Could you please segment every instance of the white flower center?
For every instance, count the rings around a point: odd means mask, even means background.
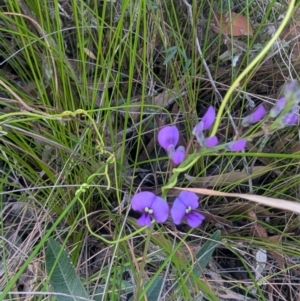
[[[147,207],[145,207],[145,212],[151,214],[153,213],[153,209],[151,209]]]
[[[187,215],[192,209],[191,206],[188,206],[185,211]]]

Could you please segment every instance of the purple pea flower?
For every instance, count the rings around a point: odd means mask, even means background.
[[[266,113],[266,111],[263,105],[260,105],[255,109],[253,113],[243,118],[242,122],[242,126],[250,126],[248,125],[256,123],[265,117]]]
[[[283,116],[282,117],[280,121],[280,123],[283,129],[283,127],[284,127],[293,125],[297,123],[298,118],[298,114],[296,113],[289,113]]]
[[[203,125],[203,128],[201,129],[205,130],[211,127],[214,122],[216,115],[215,109],[211,106],[210,106],[206,112],[204,116],[203,116],[201,121]]]
[[[204,142],[206,138],[205,137],[202,129],[203,127],[202,123],[201,122],[197,124],[193,129],[192,133],[196,138],[199,144],[202,146],[204,145]]]
[[[216,146],[218,143],[218,138],[215,136],[211,136],[213,137],[206,138],[204,139],[203,144],[204,146],[208,148],[212,148]]]
[[[294,106],[294,105],[298,105],[300,102],[300,86],[299,81],[295,80],[292,80],[291,82],[285,85],[284,91],[284,95],[286,99],[286,104],[285,108],[286,112],[290,113],[290,108]]]
[[[175,165],[177,165],[181,163],[185,158],[185,148],[183,146],[179,146],[174,152],[172,156],[172,159]]]
[[[202,131],[210,128],[214,122],[216,116],[215,109],[211,106],[210,106],[202,118],[202,120],[195,126],[193,130],[193,134],[196,136],[197,133],[202,132]]]
[[[138,211],[143,213],[141,217],[138,219],[137,224],[140,226],[151,226],[151,217],[157,222],[161,223],[166,221],[168,217],[169,211],[169,207],[166,201],[163,199],[150,192],[144,191],[146,192],[141,192],[134,195],[131,201],[132,207],[133,210]]]
[[[214,122],[216,115],[215,110],[211,105],[206,112],[202,119],[193,129],[192,133],[196,138],[199,144],[206,147],[211,148],[217,145],[218,144],[218,140],[216,136],[205,138],[203,131],[211,127]]]
[[[175,148],[179,141],[179,131],[177,127],[175,126],[166,126],[160,130],[158,134],[158,141],[162,148],[163,147],[167,152],[171,149],[169,148]]]
[[[179,131],[177,127],[175,126],[166,126],[160,130],[158,134],[158,141],[161,147],[165,149],[167,152],[169,157],[174,163],[176,165],[180,164],[185,158],[185,149],[183,146],[179,146],[176,150],[175,148],[179,141]]]
[[[296,124],[298,120],[298,106],[297,104],[292,107],[289,111],[285,113],[283,110],[286,110],[286,104],[283,109],[283,107],[282,107],[281,112],[279,116],[278,116],[274,113],[274,115],[271,115],[271,111],[275,108],[274,112],[276,111],[276,108],[277,104],[271,109],[270,113],[271,117],[277,117],[275,121],[270,125],[269,129],[272,130],[279,129]],[[280,101],[281,101],[282,106],[283,106],[286,102],[284,98],[281,98],[277,103]]]
[[[199,207],[198,201],[198,197],[195,193],[187,191],[182,191],[175,200],[171,209],[171,214],[174,224],[180,224],[183,218],[186,218],[189,226],[194,228],[199,226],[205,218],[204,216],[196,211],[194,210]]]
[[[279,115],[280,121],[280,123],[282,127],[290,126],[296,124],[298,120],[298,105],[294,105],[292,109],[286,114],[281,117]]]
[[[293,102],[296,103],[294,104],[299,103],[299,95],[300,86],[298,81],[296,80],[292,80],[292,81],[286,84],[284,90],[284,95],[288,96],[286,97],[293,96],[295,97],[293,98],[298,98],[298,99],[294,99]]]
[[[209,137],[207,138],[205,137],[203,132],[201,131],[200,131],[197,133],[196,134],[193,130],[193,135],[195,136],[197,140],[200,145],[200,146],[204,146],[208,148],[212,148],[216,146],[218,143],[218,138],[215,136]]]
[[[271,109],[269,115],[273,118],[279,115],[284,108],[284,107],[286,103],[286,101],[284,97],[280,98],[277,102]]]
[[[236,152],[245,150],[247,140],[243,138],[243,139],[238,140],[227,143],[226,146],[227,149],[233,152]]]

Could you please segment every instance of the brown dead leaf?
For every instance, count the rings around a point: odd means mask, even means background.
[[[262,224],[257,221],[258,220],[256,215],[254,211],[248,211],[247,214],[250,219],[250,220],[254,221],[251,228],[252,234],[252,235],[263,238],[267,238],[268,236],[266,229],[264,228]]]
[[[212,30],[216,33],[223,33],[227,35],[236,36],[253,36],[253,31],[251,26],[247,18],[243,15],[232,12],[226,12],[225,14],[215,13],[213,17],[212,24]]]

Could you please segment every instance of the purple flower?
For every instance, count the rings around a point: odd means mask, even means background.
[[[296,80],[292,80],[291,82],[285,85],[284,94],[285,97],[287,102],[292,105],[294,105],[299,104],[300,100],[300,86],[298,81]]]
[[[297,123],[298,119],[298,114],[296,113],[289,113],[283,116],[282,117],[280,121],[280,123],[283,129],[283,127],[284,127],[293,125]]]
[[[298,105],[293,105],[291,109],[289,111],[285,112],[287,110],[286,106],[283,108],[281,113],[276,119],[269,127],[269,130],[274,130],[279,129],[296,124],[298,120]]]
[[[215,109],[211,106],[210,106],[203,117],[202,116],[202,120],[194,127],[192,134],[193,132],[193,135],[197,136],[197,134],[211,127],[214,122],[216,116]]]
[[[300,85],[299,87],[299,82],[296,80],[292,80],[292,81],[286,84],[284,90],[284,95],[289,94],[289,93],[292,94],[297,93],[299,91]]]
[[[175,165],[177,165],[181,163],[185,158],[185,148],[182,146],[180,146],[173,152],[172,156],[171,160],[172,159]]]
[[[192,133],[196,138],[199,144],[206,147],[211,148],[217,145],[218,144],[218,140],[216,136],[205,138],[203,131],[211,127],[215,119],[216,115],[214,108],[210,106],[200,122],[194,127]]]
[[[166,126],[160,130],[158,134],[158,141],[162,148],[163,148],[168,152],[171,148],[175,148],[179,141],[179,131],[177,127],[175,126]]]
[[[189,226],[194,228],[199,226],[205,218],[203,215],[194,210],[194,209],[198,208],[199,204],[198,203],[198,197],[195,193],[187,191],[182,191],[179,195],[175,200],[171,209],[171,214],[174,224],[180,224],[183,218],[186,218],[189,225]]]
[[[197,140],[200,145],[200,146],[204,146],[208,148],[212,148],[216,146],[218,143],[218,138],[215,136],[210,137],[206,138],[204,135],[203,131],[200,130],[200,131],[195,134],[193,130],[193,133]]]
[[[218,143],[218,138],[215,136],[211,136],[213,137],[206,138],[204,139],[203,144],[204,146],[208,148],[212,148],[216,146]]]
[[[241,139],[239,140],[233,141],[226,144],[226,148],[231,151],[234,152],[243,151],[245,149],[247,140],[245,139]]]
[[[201,146],[203,146],[205,138],[202,128],[202,124],[201,122],[197,124],[194,128],[192,132],[192,133],[196,138],[198,142]]]
[[[203,116],[201,121],[203,125],[203,128],[201,129],[205,130],[211,127],[214,122],[216,115],[215,109],[211,106],[210,106],[206,112],[204,116]]]
[[[137,224],[140,226],[151,226],[151,217],[157,222],[161,223],[166,221],[168,216],[169,211],[169,207],[166,201],[163,199],[150,192],[144,191],[146,192],[141,192],[134,195],[131,201],[133,210],[143,212],[142,216],[138,219]]]
[[[169,157],[174,163],[176,165],[180,164],[185,158],[185,149],[183,146],[179,146],[176,150],[175,148],[179,141],[179,131],[176,126],[166,126],[159,131],[158,136],[158,141],[162,148],[164,148],[167,152]]]
[[[269,115],[273,118],[279,115],[284,108],[284,107],[286,103],[286,101],[284,97],[280,98],[277,102],[271,109]]]
[[[280,121],[281,127],[284,127],[293,125],[297,123],[298,119],[298,105],[294,105],[292,109],[286,114],[282,116],[280,116],[277,118],[281,120]]]
[[[249,125],[257,122],[264,118],[266,114],[266,111],[263,105],[259,105],[253,113],[243,118],[242,122],[242,126],[249,126]]]

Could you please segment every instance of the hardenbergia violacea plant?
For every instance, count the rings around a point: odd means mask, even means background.
[[[211,152],[220,151],[240,152],[246,150],[247,142],[260,135],[267,135],[279,129],[294,125],[298,122],[298,107],[300,100],[300,87],[298,81],[293,81],[286,86],[284,93],[284,97],[280,98],[268,113],[262,104],[257,107],[250,115],[243,117],[240,123],[240,134],[231,141],[227,141],[220,145],[217,135],[207,136],[206,131],[210,129],[216,120],[216,112],[213,106],[209,106],[206,112],[198,124],[194,126],[192,133],[199,145],[199,158],[202,150],[211,150]],[[162,196],[157,196],[151,192],[145,191],[136,193],[132,199],[132,209],[143,213],[137,222],[139,226],[150,226],[155,222],[162,223],[167,220],[169,213],[169,206],[166,200],[168,190],[176,185],[177,175],[174,175],[175,172],[183,171],[183,167],[190,164],[189,159],[193,154],[189,154],[189,147],[185,150],[184,146],[178,146],[180,134],[179,129],[174,125],[168,125],[159,130],[157,139],[159,144],[166,152],[169,158],[172,162],[171,167],[179,165],[179,167],[173,170],[173,175],[162,189]],[[204,219],[203,215],[197,211],[199,204],[199,197],[193,192],[185,191],[181,191],[174,201],[170,210],[173,223],[179,225],[184,218],[190,227],[198,227]],[[253,125],[261,121],[262,131],[251,136],[245,137],[242,136],[242,129]]]

